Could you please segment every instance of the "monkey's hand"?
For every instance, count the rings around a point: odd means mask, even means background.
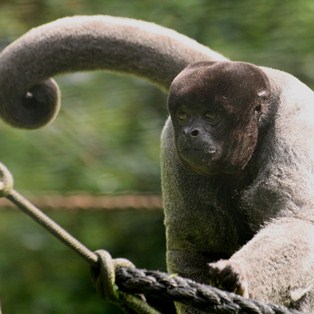
[[[233,261],[227,260],[220,260],[217,262],[208,264],[209,268],[209,274],[210,284],[220,289],[228,291],[233,292],[242,296],[248,298],[249,294],[248,293],[248,283],[245,272],[242,268],[241,265]]]

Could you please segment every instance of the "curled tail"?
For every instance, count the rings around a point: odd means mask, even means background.
[[[167,28],[151,23],[132,19],[107,16],[78,16],[60,19],[33,29],[18,39],[0,53],[0,115],[4,121],[16,127],[30,129],[41,127],[53,119],[59,110],[60,95],[58,86],[51,77],[60,73],[101,69],[133,74],[147,79],[166,91],[174,77],[188,64],[205,60],[227,60],[223,56],[187,37]]]

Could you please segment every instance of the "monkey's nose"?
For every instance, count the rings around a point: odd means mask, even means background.
[[[190,134],[192,137],[196,137],[200,135],[200,133],[201,133],[199,129],[194,129],[192,130],[191,130]]]

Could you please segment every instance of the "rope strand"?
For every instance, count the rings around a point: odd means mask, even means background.
[[[92,265],[96,263],[98,259],[95,253],[91,251],[59,225],[51,219],[16,191],[12,189],[9,195],[5,196],[21,210],[28,215],[61,241],[66,245],[76,252],[88,262]]]

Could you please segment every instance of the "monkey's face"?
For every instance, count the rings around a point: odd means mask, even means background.
[[[266,100],[269,94],[268,81],[260,69],[250,64],[235,62],[202,62],[188,67],[176,77],[171,86],[168,101],[168,107],[175,131],[175,139],[178,156],[185,166],[197,173],[204,175],[211,175],[219,173],[233,173],[243,169],[251,158],[257,143],[260,119],[265,110]]]

